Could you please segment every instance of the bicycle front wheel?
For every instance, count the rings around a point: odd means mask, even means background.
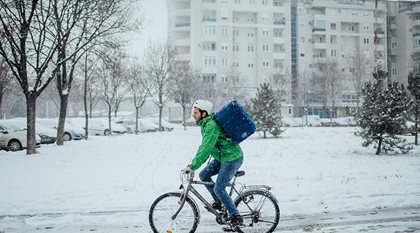
[[[197,227],[199,219],[199,215],[198,208],[194,202],[188,196],[182,209],[173,221],[172,219],[173,215],[177,212],[180,207],[181,193],[170,192],[162,195],[157,198],[152,204],[149,211],[149,223],[154,233],[194,233]]]
[[[239,232],[250,233],[270,233],[274,231],[277,226],[279,222],[280,216],[280,212],[279,207],[276,200],[272,194],[266,191],[262,190],[250,190],[241,194],[236,198],[235,203],[237,207],[240,214],[243,216],[244,226],[240,228]]]

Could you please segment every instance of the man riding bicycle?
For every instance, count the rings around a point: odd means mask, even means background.
[[[229,183],[243,163],[243,153],[241,147],[237,144],[233,143],[222,130],[215,120],[212,103],[206,100],[197,100],[193,106],[193,117],[195,120],[197,125],[201,127],[202,140],[201,144],[196,154],[191,163],[183,170],[187,173],[197,170],[211,155],[213,159],[199,174],[201,181],[208,182],[213,182],[211,177],[218,174],[217,179],[213,186],[208,185],[206,187],[214,199],[212,207],[218,210],[222,210],[224,205],[230,216],[230,224],[233,226],[238,226],[242,224],[243,220],[236,207],[232,199],[226,190],[226,188]]]

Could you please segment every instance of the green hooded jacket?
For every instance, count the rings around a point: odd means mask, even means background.
[[[223,163],[235,160],[243,156],[242,148],[237,144],[233,143],[215,120],[214,113],[200,120],[197,124],[201,128],[202,140],[201,144],[192,162],[189,166],[192,170],[196,170],[211,156],[219,162]]]

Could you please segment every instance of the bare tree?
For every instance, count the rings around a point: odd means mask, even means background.
[[[287,97],[287,90],[289,90],[291,86],[291,76],[287,74],[289,73],[283,74],[283,73],[279,71],[275,71],[269,75],[269,80],[268,82],[272,88],[273,92],[276,97],[281,102],[285,102]]]
[[[58,37],[51,31],[51,25],[54,25],[51,19],[52,12],[51,1],[27,0],[18,0],[14,1],[0,0],[0,31],[2,35],[0,38],[0,54],[5,60],[15,78],[21,87],[26,99],[27,119],[27,154],[36,154],[35,131],[36,103],[36,99],[53,80],[56,76],[58,72],[58,68],[65,58],[61,57],[57,58],[57,49],[60,42]]]
[[[145,61],[145,68],[146,72],[149,77],[152,86],[149,90],[150,95],[154,103],[158,106],[159,110],[159,126],[160,130],[163,130],[162,123],[162,113],[164,105],[167,100],[169,96],[168,91],[168,86],[170,75],[171,70],[173,66],[174,60],[174,49],[170,47],[167,43],[155,42],[157,43],[150,42],[148,48],[146,49],[144,63]]]
[[[3,116],[3,105],[2,105],[4,97],[5,97],[7,93],[11,90],[12,86],[12,78],[14,78],[10,75],[9,68],[6,64],[4,59],[0,58],[0,118],[4,117]]]
[[[134,106],[136,110],[136,125],[135,132],[137,135],[138,131],[138,125],[139,111],[140,109],[144,104],[148,95],[149,83],[146,77],[144,69],[137,61],[137,59],[133,60],[129,68],[128,69],[127,78],[128,84],[133,95],[133,98]]]
[[[183,112],[183,120],[184,130],[186,130],[186,123],[187,109],[193,102],[196,97],[196,94],[199,90],[198,86],[199,76],[196,72],[195,73],[189,63],[183,62],[176,62],[174,68],[171,73],[170,77],[170,92],[176,103],[178,103],[181,105]]]
[[[120,104],[124,98],[127,89],[126,82],[126,71],[123,62],[125,58],[125,54],[121,50],[117,48],[118,49],[110,49],[110,54],[105,54],[102,58],[102,64],[100,70],[100,77],[102,86],[103,98],[108,108],[108,120],[110,135],[112,131],[111,124],[111,115],[114,111],[114,117],[118,116],[117,115],[118,109]]]
[[[335,118],[335,102],[339,93],[341,89],[341,79],[342,77],[338,75],[340,73],[338,67],[338,62],[334,59],[327,59],[323,60],[319,60],[315,65],[315,69],[313,75],[313,79],[316,90],[321,94],[322,102],[325,110],[329,104],[330,108],[329,114],[331,121],[334,116]]]
[[[370,72],[372,68],[371,60],[362,54],[358,54],[355,56],[350,56],[347,60],[348,65],[351,72],[353,86],[356,92],[358,98],[357,101],[357,108],[359,108],[362,89],[368,80],[370,76]]]
[[[74,77],[76,65],[89,48],[101,42],[100,39],[114,34],[127,32],[136,28],[129,24],[134,8],[135,0],[93,0],[83,1],[61,0],[53,0],[54,18],[57,25],[56,30],[61,42],[58,48],[58,55],[62,57],[66,57],[67,53],[71,53],[69,60],[62,63],[60,67],[60,71],[57,76],[57,87],[60,97],[60,112],[57,136],[57,145],[63,145],[64,127],[67,112],[68,98]]]

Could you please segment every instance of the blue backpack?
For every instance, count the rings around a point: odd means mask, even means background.
[[[222,107],[219,111],[215,113],[215,119],[219,124],[223,130],[234,143],[238,144],[247,138],[251,135],[256,131],[256,125],[254,121],[239,103],[235,100],[234,100]]]

